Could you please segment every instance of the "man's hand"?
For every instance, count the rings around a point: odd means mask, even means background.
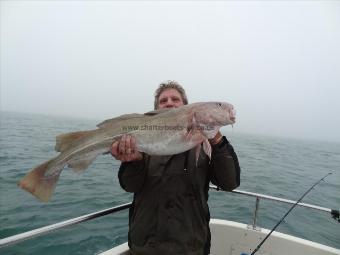
[[[215,145],[221,142],[222,141],[222,137],[223,137],[220,131],[218,131],[215,137],[211,139],[209,139],[209,141],[211,145]]]
[[[116,141],[112,144],[111,151],[110,151],[112,156],[116,159],[121,161],[122,162],[136,161],[141,160],[143,159],[143,155],[141,152],[137,151],[135,138],[129,135],[123,135],[120,140],[121,141]]]

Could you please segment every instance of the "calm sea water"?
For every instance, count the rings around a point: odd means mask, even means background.
[[[16,184],[30,168],[56,155],[54,151],[55,136],[61,133],[95,128],[97,121],[85,120],[29,114],[1,112],[0,143],[0,239],[12,235],[131,201],[132,195],[125,192],[119,187],[117,175],[119,163],[110,156],[100,156],[83,174],[77,174],[67,168],[63,171],[52,200],[48,203],[41,203],[31,195],[18,188]],[[238,134],[237,130],[226,134],[238,154],[241,167],[241,185],[239,189],[297,200],[310,186],[331,170],[334,173],[305,197],[304,202],[330,208],[340,208],[340,144]],[[128,211],[123,211],[88,222],[80,224],[1,249],[0,254],[97,254],[127,240]],[[333,220],[328,214],[303,208],[295,208],[277,230],[284,233],[290,234],[335,247],[340,249],[340,224]],[[210,191],[209,201],[212,218],[228,219],[250,224],[256,199],[248,197],[219,191]],[[258,224],[262,227],[271,229],[290,207],[276,202],[261,200]]]

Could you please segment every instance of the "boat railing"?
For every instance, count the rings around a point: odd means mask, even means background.
[[[49,225],[29,231],[0,239],[0,248],[14,244],[29,239],[63,228],[98,218],[103,216],[121,211],[126,209],[130,207],[132,203],[128,203],[109,208],[64,221]],[[232,193],[244,195],[257,198],[256,199],[251,228],[256,229],[256,224],[259,206],[260,199],[264,199],[269,200],[290,204],[294,204],[297,202],[295,201],[272,196],[265,195],[263,194],[250,192],[236,189],[230,192]],[[339,210],[331,209],[310,204],[304,203],[297,203],[298,206],[309,208],[324,212],[329,214],[335,219],[339,221]],[[210,189],[221,190],[216,185],[210,185]]]
[[[306,203],[299,202],[292,200],[262,194],[240,190],[233,190],[232,193],[240,194],[248,196],[255,197],[256,199],[251,228],[256,229],[257,216],[258,214],[260,199],[262,199],[285,203],[294,205],[296,202],[298,206],[316,210],[324,212],[330,214],[333,218],[338,220],[339,222],[339,210],[326,208],[324,207],[319,206]],[[217,186],[213,185],[210,185],[210,189],[219,190],[220,190]]]

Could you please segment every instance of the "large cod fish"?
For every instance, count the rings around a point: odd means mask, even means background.
[[[232,104],[221,102],[203,102],[201,103],[194,103],[177,108],[156,110],[143,114],[128,114],[107,120],[97,125],[98,129],[62,134],[56,137],[56,144],[55,148],[60,154],[36,167],[29,172],[18,182],[18,186],[28,191],[41,200],[47,203],[52,195],[62,170],[67,166],[77,171],[85,170],[95,159],[100,154],[105,154],[109,152],[113,142],[120,139],[123,134],[128,134],[132,136],[136,139],[136,146],[138,151],[151,155],[171,155],[180,153],[196,147],[196,159],[197,161],[202,142],[204,151],[210,158],[211,154],[211,148],[208,140],[214,137],[217,133],[220,127],[235,123],[235,112]]]

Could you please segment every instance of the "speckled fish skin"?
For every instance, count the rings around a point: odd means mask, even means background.
[[[128,114],[107,120],[97,125],[98,129],[92,130],[68,133],[57,136],[55,148],[60,154],[36,167],[30,171],[19,181],[18,185],[25,190],[31,193],[42,201],[47,202],[52,195],[62,170],[67,166],[77,171],[83,171],[93,162],[98,155],[110,152],[111,146],[113,142],[120,139],[123,134],[128,134],[135,137],[137,150],[152,155],[171,155],[183,152],[198,146],[203,142],[206,153],[208,153],[210,146],[207,141],[215,136],[221,126],[223,126],[235,123],[235,114],[233,106],[229,103],[217,102],[203,102],[201,103],[194,103],[177,108],[167,109],[163,109],[142,114]]]

